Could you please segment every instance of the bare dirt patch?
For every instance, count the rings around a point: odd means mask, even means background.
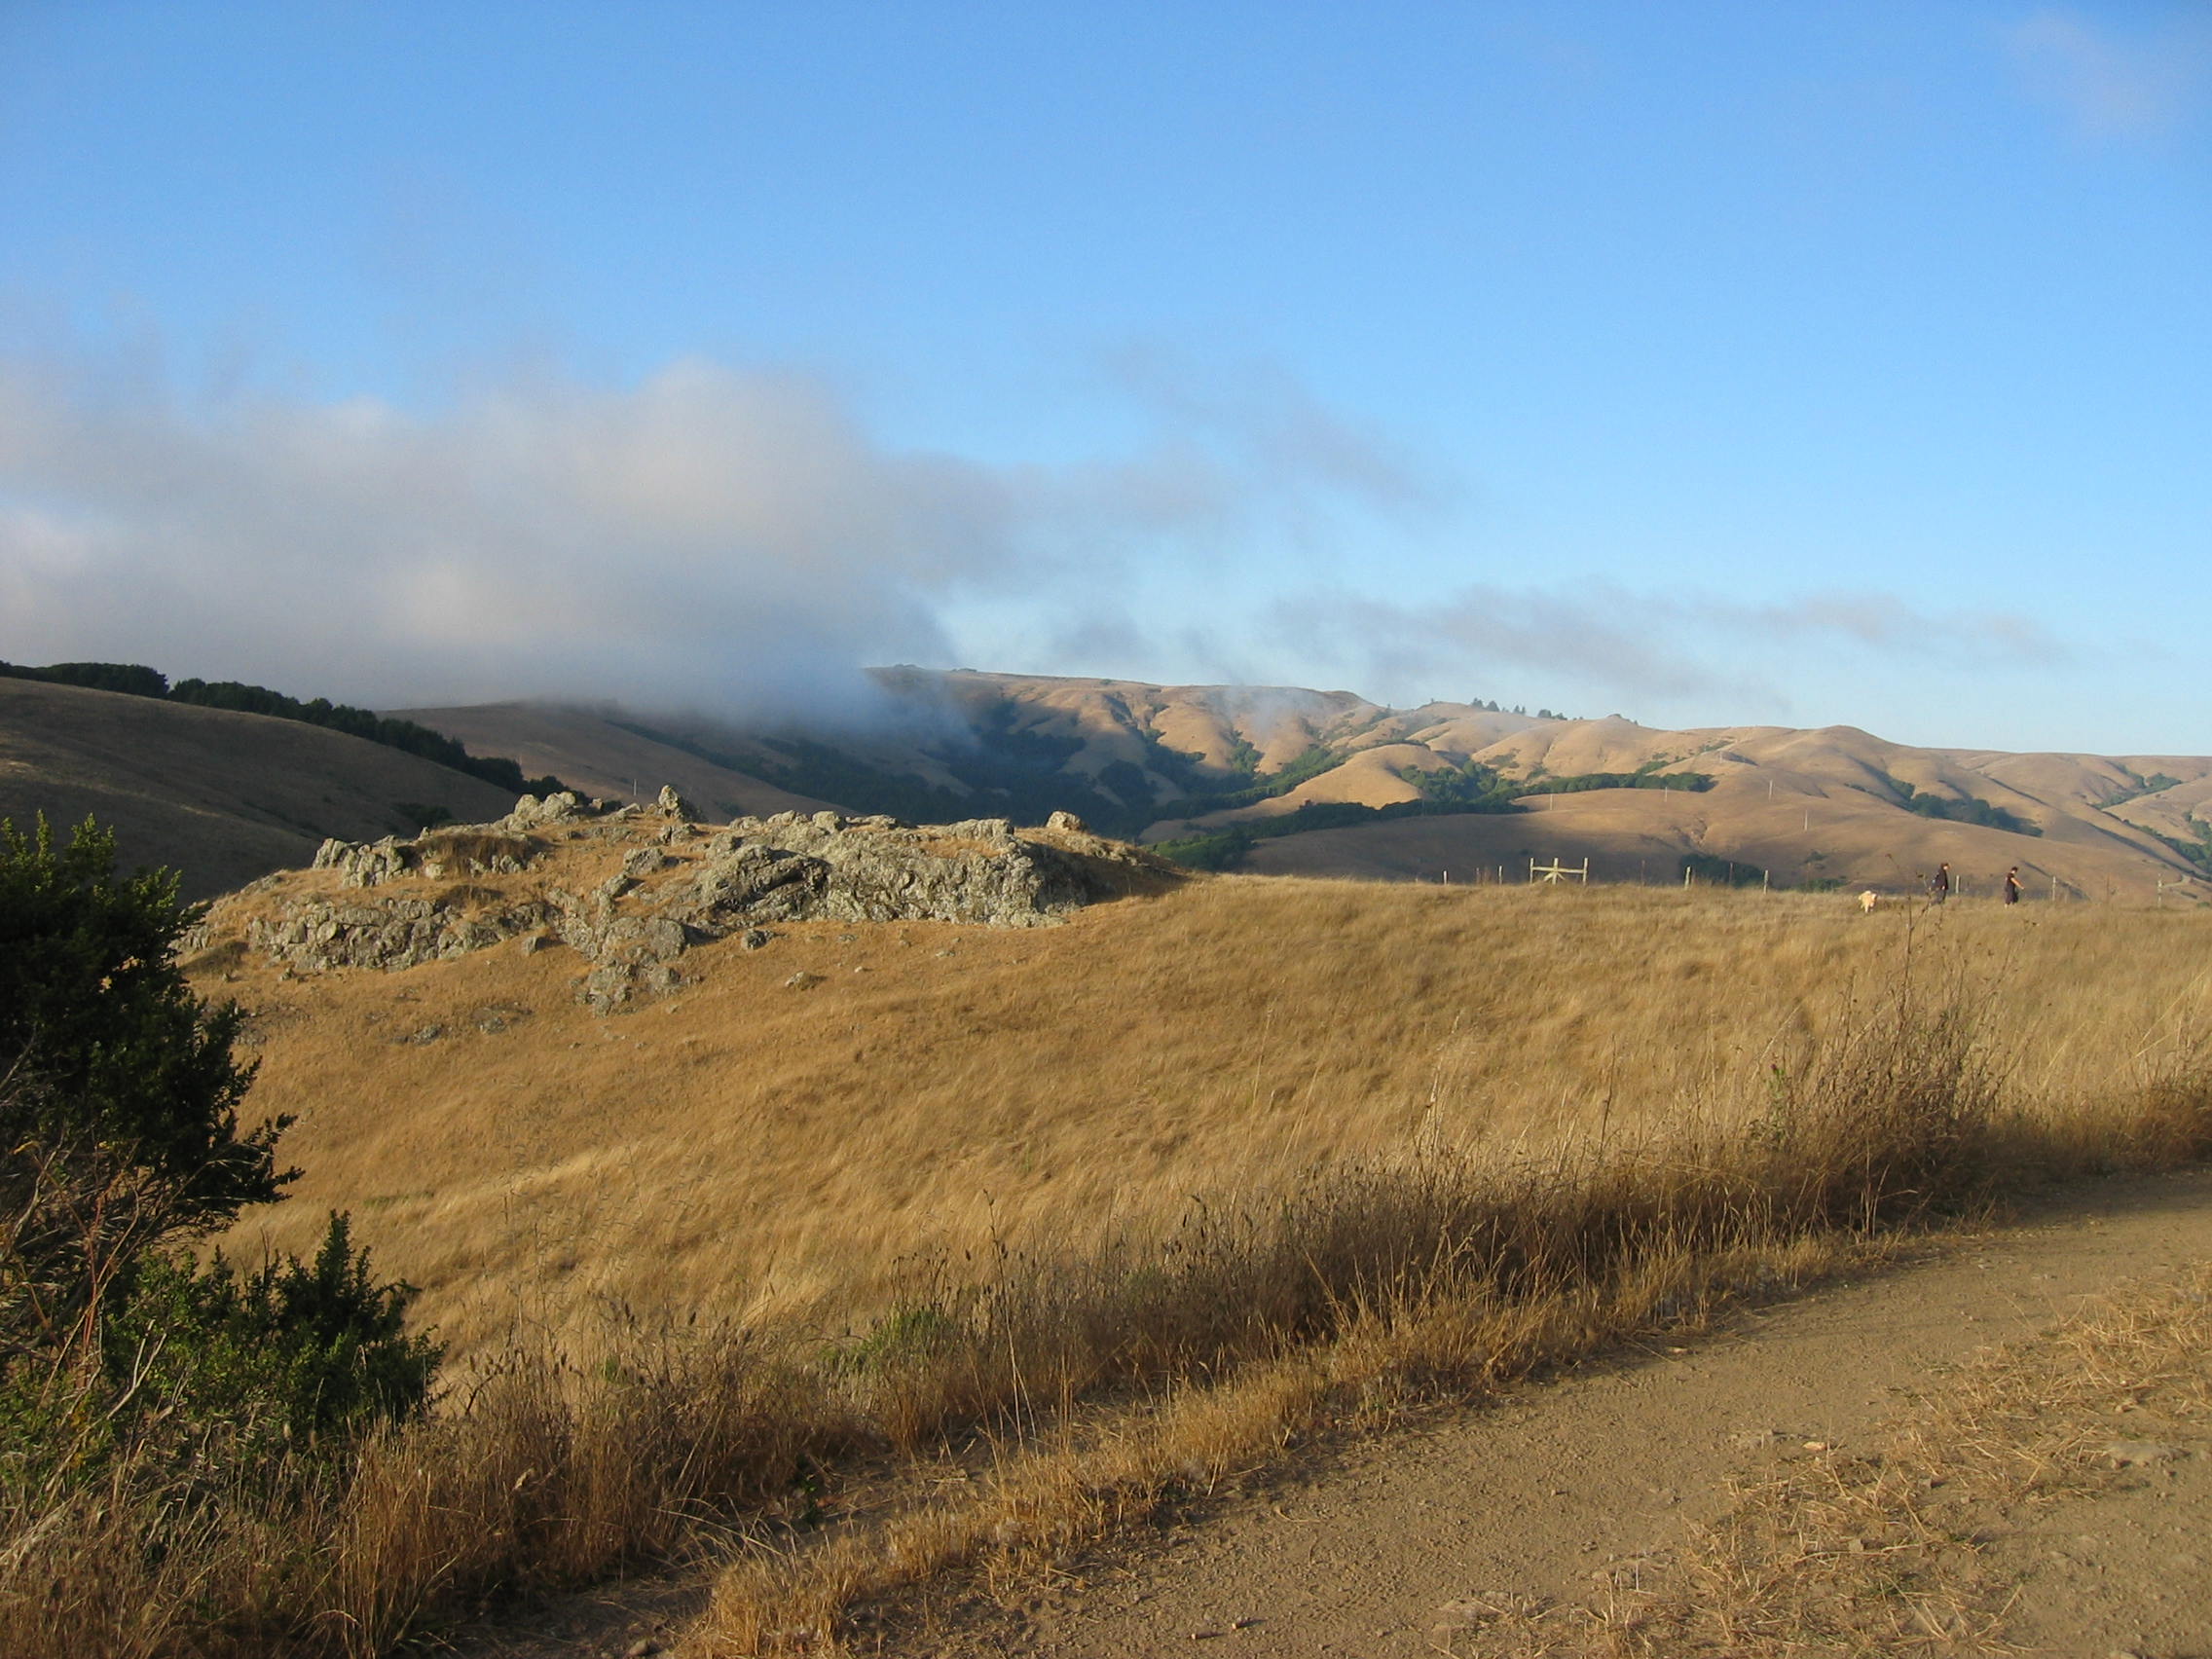
[[[1823,1447],[1799,1463],[1745,1487],[1719,1524],[1700,1530],[1682,1556],[1599,1612],[1570,1607],[1507,1651],[1552,1651],[1562,1623],[1584,1626],[1574,1650],[1595,1653],[1781,1655],[1808,1650],[2196,1654],[2212,1645],[2212,1599],[2204,1591],[2212,1488],[2202,1461],[2212,1446],[2212,1261],[2172,1275],[2154,1274],[2096,1302],[2050,1332],[1978,1353],[1921,1391],[1871,1448]]]
[[[1654,1589],[1750,1488],[1816,1476],[1824,1459],[1876,1452],[1900,1412],[1908,1421],[1938,1369],[1967,1361],[1982,1346],[2029,1338],[2110,1292],[2180,1274],[2212,1257],[2212,1173],[2106,1182],[2011,1227],[1950,1244],[1931,1261],[1746,1314],[1713,1338],[1604,1360],[1456,1419],[1309,1456],[1301,1470],[1165,1514],[1151,1536],[1089,1554],[1058,1574],[942,1606],[879,1650],[902,1655],[1143,1655],[1192,1652],[1194,1640],[1249,1655],[1482,1653],[1588,1650],[1631,1595]],[[2023,1585],[2006,1639],[2078,1652],[2191,1653],[2212,1603],[2176,1562],[2202,1557],[2212,1493],[2200,1460],[2164,1459],[2113,1489],[2046,1506],[2031,1527],[2009,1526],[1982,1568]],[[1646,1630],[1644,1652],[1750,1651],[1712,1632]],[[1896,1651],[1897,1640],[1837,1638],[1816,1651]],[[1960,1651],[1939,1629],[1921,1632],[1931,1651]],[[2120,1415],[2111,1441],[2138,1438]],[[2176,1444],[2178,1431],[2160,1421],[2156,1443]]]

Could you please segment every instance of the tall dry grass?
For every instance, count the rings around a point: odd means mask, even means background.
[[[1949,972],[1981,987],[1975,1026],[2018,1101],[2090,1102],[2189,1037],[2176,1023],[2203,1008],[2212,941],[2204,916],[2083,905],[1954,906],[1933,920],[1897,909],[1866,918],[1842,898],[1617,889],[1581,893],[1225,879],[1159,900],[1101,905],[1062,928],[1018,932],[940,926],[797,927],[755,954],[720,945],[683,959],[698,981],[634,1014],[600,1020],[572,1003],[571,953],[500,951],[399,974],[283,982],[262,968],[216,987],[253,1004],[263,1068],[254,1104],[300,1115],[286,1156],[307,1170],[296,1199],[250,1224],[280,1247],[304,1251],[325,1207],[349,1208],[383,1265],[424,1289],[418,1312],[461,1352],[501,1346],[518,1323],[571,1346],[589,1343],[607,1305],[682,1316],[691,1309],[840,1330],[891,1308],[915,1257],[982,1258],[998,1248],[1088,1251],[1118,1232],[1156,1235],[1177,1227],[1193,1195],[1250,1203],[1295,1189],[1312,1169],[1428,1150],[1497,1151],[1764,1111],[1769,1061],[1862,1020],[1912,947],[1925,980]],[[821,977],[810,990],[786,987],[795,970]]]
[[[70,1652],[368,1655],[510,1596],[700,1550],[735,1560],[695,1641],[711,1652],[827,1646],[868,1604],[951,1565],[1015,1566],[1254,1459],[1313,1421],[1382,1401],[1465,1393],[1820,1264],[1899,1226],[2084,1168],[2193,1159],[2212,1148],[2212,1071],[2201,1044],[2207,931],[2145,913],[2033,919],[1969,913],[1869,924],[1801,901],[1637,894],[1443,896],[1399,890],[1224,882],[1038,936],[959,936],[949,960],[921,929],[805,935],[784,955],[915,962],[903,984],[787,996],[734,952],[669,1012],[594,1028],[540,1001],[525,1054],[563,1060],[565,1041],[673,1047],[650,1071],[568,1058],[578,1110],[538,1144],[555,1168],[589,1155],[592,1129],[650,1159],[634,1115],[580,1115],[598,1079],[638,1114],[695,1089],[672,1161],[728,1199],[729,1250],[805,1249],[844,1213],[850,1251],[815,1264],[810,1295],[764,1299],[751,1273],[696,1325],[644,1318],[572,1343],[481,1344],[436,1417],[369,1443],[350,1468],[230,1489],[160,1467],[122,1470],[108,1489],[0,1514],[0,1657]],[[265,1043],[273,1075],[335,1049],[369,1061],[357,1083],[389,1128],[354,1144],[417,1149],[404,1180],[435,1184],[487,1145],[440,1089],[500,1088],[496,1043],[469,1051],[493,1081],[418,1073],[428,1044],[361,1041],[405,990],[410,1018],[480,998],[539,959],[509,957],[479,975],[283,989]],[[836,1150],[730,1104],[811,1079]],[[742,1124],[754,1183],[791,1180],[776,1208],[738,1202],[745,1163],[700,1171]],[[694,1065],[652,1024],[745,1051],[753,1075]],[[1005,1178],[986,1205],[965,1209],[965,1184]],[[395,1258],[396,1204],[375,1237]],[[433,1117],[465,1153],[439,1153]]]

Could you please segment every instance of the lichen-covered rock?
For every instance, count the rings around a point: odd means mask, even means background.
[[[740,921],[793,920],[816,912],[827,889],[830,871],[827,863],[761,842],[740,844],[720,856],[711,856],[692,884],[692,898],[675,900],[671,906],[690,924],[712,932],[726,931]]]
[[[310,900],[287,905],[274,917],[249,919],[245,930],[247,945],[298,971],[318,973],[345,967],[395,971],[478,950],[546,925],[553,917],[544,905],[532,902],[488,910],[465,907],[465,902],[455,898],[394,897],[343,903]]]
[[[587,963],[577,996],[604,1013],[682,981],[676,963],[694,944],[732,934],[753,950],[772,939],[764,924],[822,920],[837,922],[934,921],[1007,927],[1050,926],[1088,903],[1158,888],[1179,877],[1153,855],[1091,835],[1070,814],[1056,814],[1044,830],[1017,831],[1003,818],[918,827],[886,816],[847,817],[829,811],[739,820],[708,835],[691,826],[687,802],[664,789],[657,810],[580,801],[571,793],[522,797],[511,814],[492,825],[445,827],[409,841],[325,842],[314,863],[348,888],[400,887],[387,894],[333,900],[327,886],[248,917],[245,943],[300,974],[356,967],[394,971],[524,938],[526,951],[559,940]],[[523,874],[556,848],[576,890],[549,885],[517,899],[466,878]]]
[[[573,792],[558,792],[541,798],[527,793],[518,798],[515,808],[499,824],[499,828],[519,831],[567,822],[586,814],[589,809]]]
[[[478,875],[520,874],[544,850],[540,843],[528,835],[473,827],[457,827],[428,831],[412,843],[402,843],[401,853],[410,855],[413,868],[431,879]]]
[[[352,843],[327,838],[318,849],[311,867],[337,870],[344,885],[368,888],[414,873],[440,880],[449,876],[520,873],[540,849],[537,843],[519,833],[505,831],[500,826],[483,827],[464,826],[428,831],[407,842],[388,836],[372,843]]]
[[[804,818],[783,813],[767,820],[739,820],[711,837],[685,919],[711,932],[765,920],[936,921],[1016,927],[1051,925],[1083,905],[1130,889],[1139,870],[1157,878],[1156,864],[1130,849],[1086,835],[1081,848],[1018,835],[1003,818],[930,827],[907,826],[890,818],[844,819],[830,812]]]
[[[334,838],[324,840],[315,854],[312,868],[337,870],[343,883],[350,886],[364,887],[374,886],[405,873],[409,860],[396,838],[387,836],[374,843],[350,843]]]
[[[670,866],[676,862],[658,845],[636,848],[622,860],[621,874],[634,880],[641,879]]]

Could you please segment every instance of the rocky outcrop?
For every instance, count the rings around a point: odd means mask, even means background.
[[[519,832],[566,822],[582,815],[600,803],[590,803],[590,807],[572,792],[560,792],[541,798],[527,793],[518,798],[515,808],[496,827],[510,831]]]
[[[484,907],[481,894],[467,893],[424,897],[394,897],[339,903],[310,900],[287,904],[275,918],[250,918],[245,928],[246,944],[300,972],[320,973],[336,968],[371,968],[389,972],[464,954],[546,926],[554,917],[544,905],[528,902],[509,907]]]
[[[305,895],[246,922],[246,943],[300,972],[348,967],[396,971],[529,936],[533,948],[555,938],[589,963],[577,995],[602,1013],[682,981],[676,962],[694,945],[734,934],[748,950],[766,946],[773,923],[927,921],[1006,927],[1050,926],[1088,903],[1162,887],[1177,875],[1152,854],[1088,834],[1071,814],[1057,814],[1044,831],[1017,831],[1003,818],[928,827],[827,812],[740,820],[705,835],[691,826],[689,804],[666,789],[654,809],[583,801],[571,794],[522,798],[509,816],[492,825],[441,829],[411,841],[325,842],[314,863],[351,889],[405,883],[406,891],[350,900]],[[581,892],[546,885],[539,896],[513,898],[470,878],[523,874],[558,843],[596,884]]]
[[[492,826],[453,828],[429,831],[412,841],[401,841],[389,836],[374,843],[351,843],[327,838],[316,852],[312,868],[337,870],[344,886],[371,887],[411,874],[435,880],[461,876],[520,873],[542,849],[542,844],[508,828],[510,820]]]
[[[1132,879],[1159,866],[1144,855],[1088,835],[1086,848],[1023,837],[1003,818],[916,828],[886,818],[848,819],[825,813],[738,821],[708,838],[689,901],[678,903],[690,925],[717,932],[762,922],[819,919],[849,922],[926,920],[1007,927],[1050,926],[1085,904],[1129,890]]]
[[[336,838],[324,839],[314,856],[312,866],[316,869],[336,869],[345,885],[360,887],[372,886],[405,873],[408,866],[395,838],[388,836],[375,843],[350,843]]]

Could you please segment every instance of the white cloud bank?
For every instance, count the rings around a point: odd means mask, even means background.
[[[0,657],[118,659],[377,704],[537,696],[700,708],[738,719],[866,714],[867,663],[951,660],[948,607],[1018,607],[1031,598],[1111,608],[1137,562],[1234,546],[1264,522],[1272,534],[1313,534],[1337,512],[1399,511],[1418,487],[1370,438],[1301,397],[1176,403],[1167,371],[1130,392],[1152,406],[1158,431],[1130,454],[1078,466],[1013,466],[886,448],[815,378],[679,360],[634,387],[600,389],[556,377],[507,385],[424,417],[371,399],[326,404],[262,396],[187,410],[157,376],[54,357],[0,363]]]
[[[1747,666],[1753,644],[1968,667],[2052,663],[2059,648],[2029,621],[1926,614],[1881,593],[1753,603],[1588,585],[1553,593],[1473,584],[1420,606],[1388,600],[1385,570],[1356,587],[1330,582],[1362,526],[1434,517],[1451,491],[1278,375],[1204,377],[1148,358],[1124,375],[1159,424],[1130,454],[1073,466],[1014,466],[887,448],[816,379],[681,360],[633,387],[592,387],[555,377],[510,384],[425,417],[367,398],[331,404],[261,396],[188,410],[157,376],[118,377],[85,361],[0,362],[0,658],[123,660],[384,707],[519,697],[617,701],[754,721],[866,719],[876,706],[864,667],[897,660],[947,664],[994,640],[1050,642],[974,666],[1144,675],[1196,663],[1391,691],[1421,680],[1512,696],[1530,670],[1596,696],[1708,701],[1715,719],[1779,695]],[[1326,556],[1287,567],[1275,550],[1300,543]]]
[[[189,417],[159,396],[107,394],[91,378],[43,369],[0,369],[0,639],[18,661],[71,653],[126,657],[383,701],[453,696],[551,695],[694,700],[742,713],[771,713],[786,698],[851,694],[854,664],[939,652],[935,601],[957,584],[1001,576],[1014,561],[1020,502],[1014,481],[947,458],[884,453],[821,387],[805,380],[680,361],[631,390],[594,390],[564,383],[506,388],[427,420],[368,400],[322,406],[263,400]]]

